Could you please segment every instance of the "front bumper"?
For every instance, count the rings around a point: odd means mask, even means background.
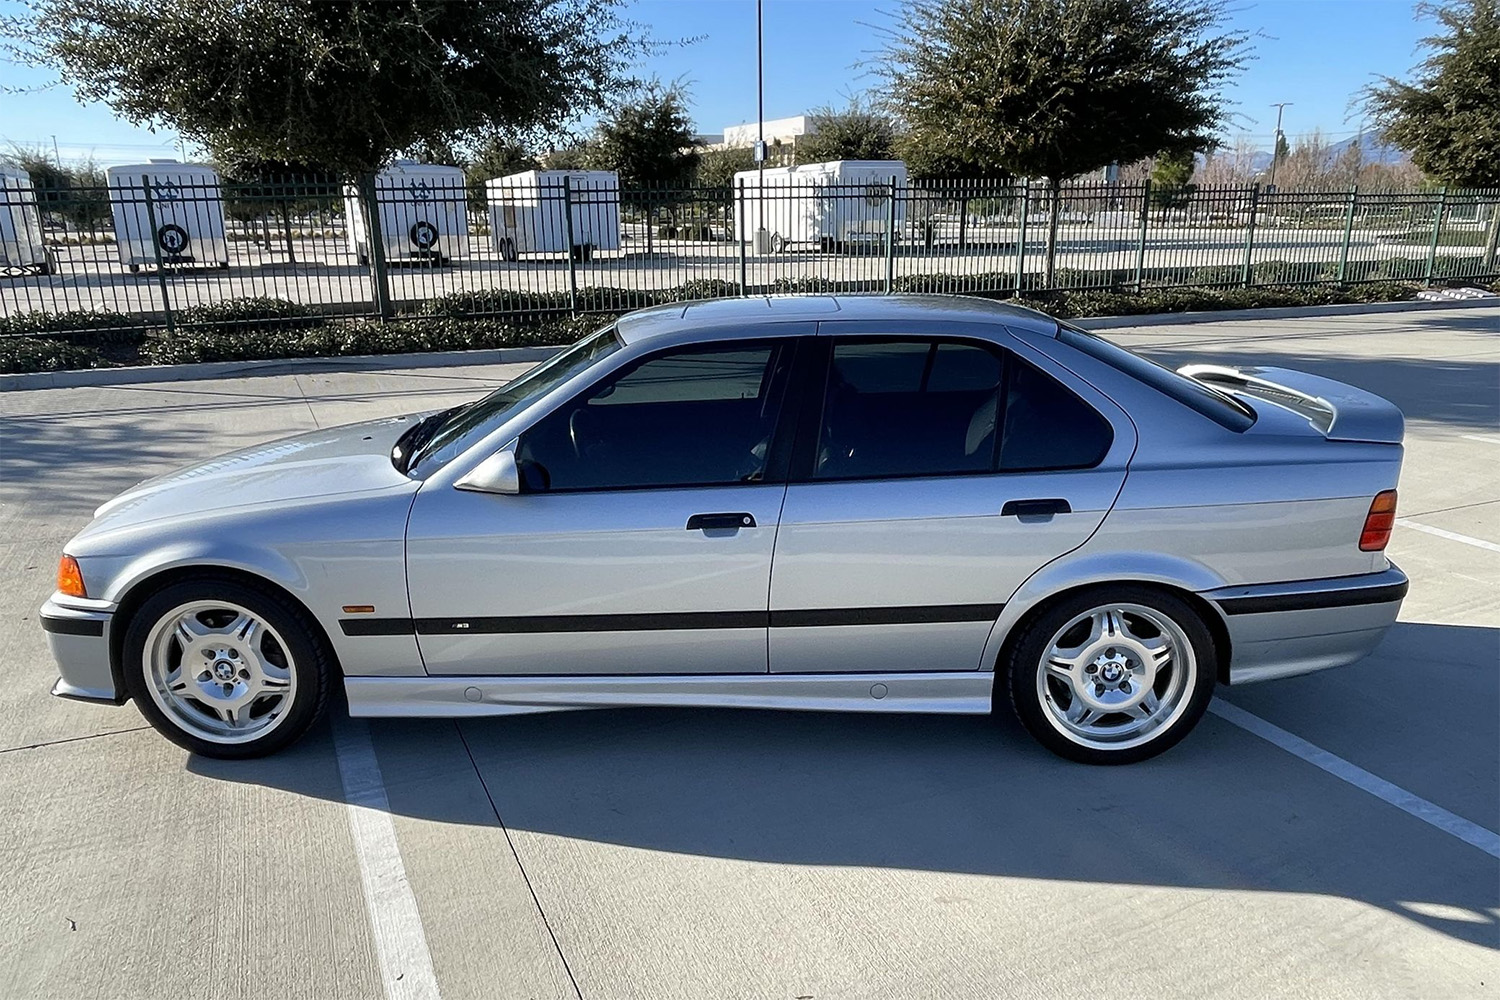
[[[71,699],[122,704],[125,697],[117,682],[109,654],[113,607],[100,602],[80,602],[76,605],[59,603],[50,598],[41,609],[40,620],[61,676],[51,690],[54,695]]]
[[[1393,565],[1384,572],[1365,575],[1274,584],[1227,587],[1201,593],[1221,610],[1230,636],[1232,651],[1230,684],[1242,684],[1296,675],[1353,663],[1370,653],[1395,621],[1409,584],[1406,575]]]

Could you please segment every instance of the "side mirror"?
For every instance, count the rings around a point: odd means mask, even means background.
[[[504,495],[515,495],[521,493],[521,482],[514,450],[515,446],[513,442],[482,462],[455,484],[455,488],[475,492]]]

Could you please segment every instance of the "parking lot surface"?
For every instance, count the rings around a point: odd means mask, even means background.
[[[101,502],[146,476],[277,436],[383,415],[453,405],[507,378],[518,366],[280,375],[198,382],[0,393],[0,660],[7,668],[0,703],[0,998],[448,998],[1257,997],[1484,997],[1500,995],[1500,389],[1500,308],[1134,328],[1108,336],[1170,364],[1209,359],[1303,368],[1389,396],[1409,418],[1399,523],[1389,553],[1413,580],[1400,622],[1367,661],[1321,674],[1220,692],[1224,707],[1175,750],[1139,766],[1094,769],[1052,758],[1009,719],[673,710],[594,711],[475,721],[349,721],[340,710],[288,753],[237,764],[193,757],[145,728],[138,711],[50,699],[54,671],[37,618],[63,544]]]

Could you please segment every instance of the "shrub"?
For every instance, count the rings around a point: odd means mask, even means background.
[[[717,278],[701,278],[690,280],[662,293],[663,301],[686,301],[739,296],[739,287],[737,283]]]
[[[38,372],[100,367],[105,361],[95,349],[51,339],[24,337],[0,337],[0,374]]]
[[[241,297],[218,302],[187,307],[178,311],[174,317],[177,324],[183,326],[212,326],[223,332],[260,332],[270,327],[303,328],[319,325],[325,321],[310,307],[275,297]]]
[[[33,337],[64,337],[72,343],[85,344],[139,343],[144,336],[145,324],[141,319],[109,310],[81,310],[56,313],[33,311],[0,318],[0,335],[6,334]]]

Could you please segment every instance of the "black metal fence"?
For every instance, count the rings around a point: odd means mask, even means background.
[[[1162,189],[1145,184],[1072,184],[1052,193],[1044,184],[994,181],[907,183],[900,177],[796,187],[742,181],[729,188],[621,189],[605,175],[528,175],[476,187],[455,179],[283,179],[249,183],[175,175],[165,166],[159,174],[113,175],[108,187],[34,191],[11,178],[0,183],[0,320],[45,314],[54,330],[106,310],[164,329],[215,322],[224,305],[248,298],[282,300],[317,316],[480,315],[618,310],[670,300],[783,291],[944,291],[992,293],[1197,286],[1219,287],[1406,280],[1440,283],[1499,279],[1500,191],[1275,190],[1258,186]]]

